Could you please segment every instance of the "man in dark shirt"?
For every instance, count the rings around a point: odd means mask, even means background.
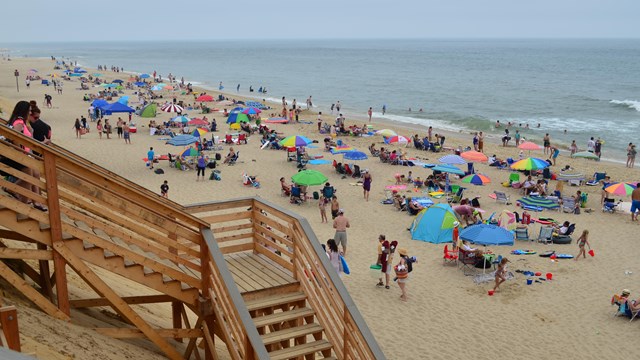
[[[31,116],[29,117],[29,121],[31,126],[33,130],[33,138],[48,145],[51,141],[51,127],[39,118],[41,114],[38,108],[32,110]]]

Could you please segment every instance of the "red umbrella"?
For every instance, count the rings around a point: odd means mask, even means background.
[[[182,113],[184,109],[181,106],[173,104],[168,104],[164,106],[160,109],[164,112],[171,112]]]
[[[208,95],[204,94],[206,95],[201,95],[198,97],[196,99],[197,102],[210,102],[214,101],[214,98],[210,95]]]
[[[196,118],[193,119],[187,122],[187,125],[207,125],[210,124],[206,121],[202,119]]]
[[[525,141],[518,146],[519,149],[526,150],[530,150],[528,151],[535,150],[541,150],[542,148],[542,147],[534,143],[529,141]]]

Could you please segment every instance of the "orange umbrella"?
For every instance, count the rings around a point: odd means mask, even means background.
[[[534,143],[529,141],[525,141],[518,146],[519,149],[526,150],[530,150],[528,151],[535,150],[541,150],[542,148],[542,147]]]
[[[486,162],[489,158],[484,154],[480,152],[474,151],[465,151],[467,152],[462,152],[460,156],[464,159],[469,162]]]

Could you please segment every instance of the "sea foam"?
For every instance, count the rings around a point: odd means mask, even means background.
[[[618,105],[625,106],[631,109],[633,109],[640,112],[640,101],[628,100],[611,100],[610,103],[613,104]]]

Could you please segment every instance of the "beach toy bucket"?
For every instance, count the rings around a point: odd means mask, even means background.
[[[595,253],[593,249],[590,249],[588,253],[589,253],[590,256],[594,257],[595,255]]]
[[[382,277],[381,269],[381,265],[377,265],[375,264],[370,266],[370,270],[369,272],[371,277],[375,279],[380,279],[378,278]]]
[[[527,279],[527,285],[531,285],[533,283],[533,279]]]
[[[488,290],[488,294],[489,296],[493,296],[494,294],[494,290]]]
[[[553,274],[551,273],[546,273],[546,279],[548,280],[552,280],[553,276]]]

